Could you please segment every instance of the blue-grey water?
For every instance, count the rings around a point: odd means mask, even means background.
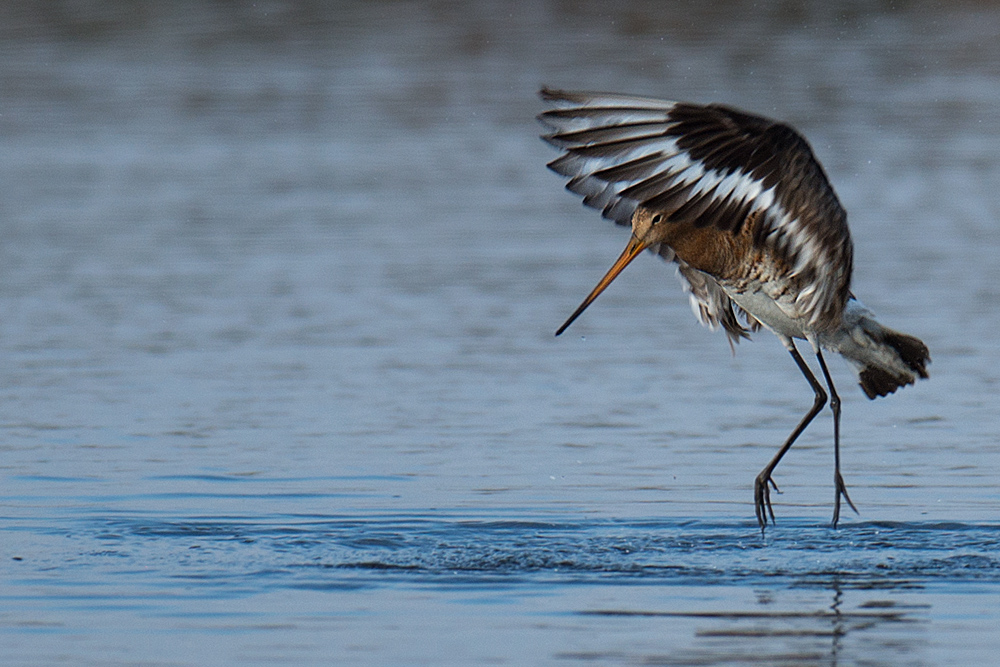
[[[1000,343],[1000,8],[990,3],[735,2],[429,3],[400,2],[116,3],[11,3],[0,12],[0,658],[4,665],[394,664],[403,665],[897,665],[996,664],[1000,645]],[[809,137],[848,211],[856,246],[855,292],[889,325],[924,338],[932,351],[931,379],[880,401],[866,401],[839,360],[832,365],[844,401],[843,471],[858,509],[832,530],[832,423],[825,412],[792,449],[777,471],[776,525],[762,537],[753,518],[752,480],[813,400],[782,345],[765,332],[731,353],[723,335],[698,326],[668,264],[641,257],[562,338],[551,335],[623,248],[626,233],[582,206],[543,165],[555,154],[538,139],[541,84],[732,104],[791,121]]]

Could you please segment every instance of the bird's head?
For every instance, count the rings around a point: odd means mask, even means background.
[[[567,329],[578,316],[589,306],[641,251],[649,247],[657,245],[665,240],[667,229],[663,214],[640,208],[632,215],[632,235],[624,251],[597,285],[576,310],[556,332],[557,336]]]

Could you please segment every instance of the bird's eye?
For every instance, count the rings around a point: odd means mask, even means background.
[[[655,225],[661,222],[662,218],[662,215],[658,213],[652,217],[651,222],[652,225]]]

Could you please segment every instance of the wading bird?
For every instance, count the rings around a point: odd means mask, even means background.
[[[837,352],[849,362],[869,400],[928,377],[929,352],[923,341],[880,325],[850,290],[854,251],[845,212],[806,140],[788,125],[722,105],[703,105],[613,94],[571,92],[543,89],[540,96],[554,107],[538,116],[550,132],[541,138],[563,151],[548,167],[569,179],[566,187],[617,224],[632,226],[632,236],[618,260],[556,334],[561,334],[642,250],[649,249],[675,264],[698,320],[713,329],[722,326],[732,344],[764,326],[779,338],[814,391],[814,403],[754,482],[755,515],[762,531],[775,520],[769,491],[779,491],[772,476],[782,457],[827,402],[828,395],[796,348],[795,338],[809,342],[827,384],[834,421],[835,487],[834,528],[839,520],[841,497],[857,512],[841,476],[839,445],[840,401],[821,350]]]

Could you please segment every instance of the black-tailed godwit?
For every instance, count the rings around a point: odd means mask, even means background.
[[[615,94],[568,92],[543,89],[540,96],[554,107],[538,117],[551,132],[542,138],[564,152],[547,166],[570,179],[566,187],[617,224],[632,226],[632,236],[618,260],[556,334],[562,333],[642,250],[648,249],[675,263],[698,320],[712,328],[722,327],[733,344],[763,326],[779,338],[814,391],[814,403],[754,482],[755,515],[762,530],[775,519],[769,491],[779,489],[771,477],[782,457],[827,402],[828,394],[795,347],[795,338],[809,342],[827,384],[834,420],[835,486],[834,528],[839,520],[841,497],[855,510],[840,472],[839,431],[840,401],[821,350],[840,353],[856,372],[862,390],[871,400],[928,376],[929,351],[921,340],[882,326],[851,292],[853,248],[845,212],[806,140],[788,125],[722,105],[702,105]]]

